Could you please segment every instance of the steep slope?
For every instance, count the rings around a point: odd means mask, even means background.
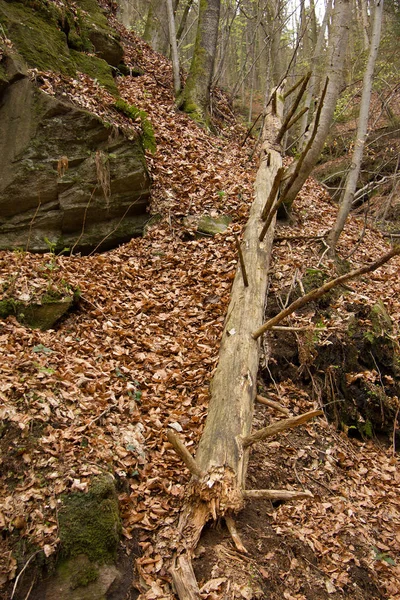
[[[115,477],[122,516],[121,569],[126,574],[107,598],[173,598],[170,579],[168,540],[162,538],[163,526],[174,527],[189,475],[166,440],[166,428],[174,428],[190,450],[198,443],[207,410],[208,385],[215,366],[236,260],[233,232],[240,234],[251,204],[255,165],[248,157],[253,146],[240,147],[244,135],[221,98],[216,98],[216,112],[226,118],[216,123],[220,136],[208,135],[173,107],[171,65],[118,25],[109,14],[112,25],[121,32],[127,67],[144,74],[117,78],[122,98],[146,111],[155,131],[157,152],[146,155],[153,180],[152,211],[164,217],[148,229],[146,236],[100,255],[51,257],[1,251],[0,276],[4,294],[10,287],[19,294],[64,280],[81,290],[81,305],[56,330],[44,332],[24,328],[11,317],[1,321],[0,400],[2,469],[0,507],[3,546],[0,559],[4,598],[44,598],[43,587],[32,588],[46,555],[49,563],[58,549],[58,506],[63,493],[87,490],[92,476],[106,471]],[[258,446],[252,457],[249,476],[253,487],[289,487],[303,483],[315,493],[314,499],[278,505],[265,501],[252,501],[240,517],[239,528],[250,555],[244,557],[232,549],[228,536],[215,546],[217,531],[209,529],[194,567],[206,598],[227,597],[395,599],[398,595],[400,526],[398,461],[392,448],[366,440],[351,441],[323,418],[315,425]],[[285,301],[296,277],[301,279],[309,268],[334,272],[334,265],[321,256],[321,236],[333,221],[335,210],[322,189],[309,180],[294,208],[293,222],[278,225],[270,292]],[[394,322],[393,338],[398,340],[400,262],[395,260],[368,279],[354,283],[348,291],[354,304],[374,305],[378,291]],[[292,380],[261,383],[260,387],[296,414],[319,404],[321,398],[297,385],[312,356],[291,371]],[[110,108],[92,94],[87,80],[43,74],[43,88],[53,94],[66,94],[79,105],[89,103],[100,115]],[[193,216],[229,214],[234,218],[228,230],[214,237],[196,238]],[[369,229],[351,259],[355,266],[371,260],[388,248],[380,233]],[[343,295],[335,298],[324,344],[329,344],[329,327],[347,328]],[[364,222],[352,219],[340,247],[344,255],[356,246]],[[293,317],[291,326],[308,326],[315,316],[313,308]],[[277,418],[266,406],[256,409],[260,426]],[[274,360],[269,339],[264,345],[270,372]]]

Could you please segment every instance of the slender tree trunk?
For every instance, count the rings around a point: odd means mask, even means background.
[[[177,44],[175,24],[174,10],[173,9],[172,0],[165,0],[167,5],[168,19],[169,32],[171,51],[174,85],[174,92],[176,97],[179,94],[181,86],[180,83],[180,77],[179,58]]]
[[[180,106],[195,119],[203,123],[207,123],[210,109],[210,90],[213,73],[216,52],[220,9],[220,0],[200,0],[197,30],[194,52],[188,77],[179,102]]]
[[[298,193],[318,160],[329,131],[333,118],[337,100],[340,90],[344,62],[348,38],[348,31],[350,16],[350,0],[337,0],[334,9],[331,35],[329,40],[330,58],[327,70],[328,83],[316,133],[306,155],[300,156],[301,168],[296,170],[296,161],[290,168],[286,180],[290,179],[293,173],[298,170],[296,175],[291,184],[289,189],[284,189],[284,200],[286,208],[290,208]]]
[[[374,20],[368,60],[364,75],[359,117],[356,137],[349,174],[346,180],[346,185],[341,198],[339,210],[336,221],[328,237],[328,245],[334,254],[337,242],[343,230],[345,222],[350,212],[359,176],[364,150],[368,127],[369,110],[372,87],[374,69],[380,41],[381,30],[384,0],[377,0],[374,13]]]
[[[312,110],[312,105],[314,97],[318,91],[318,81],[321,77],[322,63],[322,58],[325,41],[325,33],[328,21],[331,15],[332,9],[332,0],[328,0],[328,2],[322,24],[316,40],[316,42],[312,59],[312,74],[307,91],[305,105],[309,109],[303,116],[301,120],[299,138],[300,136],[300,149],[304,150],[306,143],[305,135],[307,130],[308,124],[311,120],[312,114],[310,114]]]
[[[176,37],[178,43],[183,34],[186,24],[189,13],[193,3],[193,0],[187,0],[187,1],[184,8],[179,26],[176,36]]]

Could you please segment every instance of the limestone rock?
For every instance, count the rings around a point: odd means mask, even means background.
[[[115,131],[94,115],[42,92],[13,64],[15,73],[12,82],[0,94],[0,249],[21,248],[39,252],[48,250],[45,238],[56,244],[56,251],[68,247],[78,251],[87,252],[96,248],[102,250],[113,247],[141,234],[148,217],[146,210],[148,204],[150,180],[139,138],[130,141],[124,134]],[[102,179],[109,180],[109,193],[101,184]]]

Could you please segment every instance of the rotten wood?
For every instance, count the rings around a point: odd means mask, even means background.
[[[248,459],[248,450],[243,447],[242,440],[250,436],[257,385],[257,377],[260,355],[260,343],[252,338],[251,332],[262,324],[268,283],[268,276],[274,229],[274,220],[263,242],[258,242],[263,223],[261,217],[264,203],[270,192],[278,169],[282,167],[281,146],[274,141],[281,126],[282,109],[280,89],[265,118],[260,165],[255,184],[255,197],[243,236],[242,251],[248,279],[248,287],[243,285],[242,272],[238,265],[232,288],[229,307],[220,346],[219,361],[211,383],[208,415],[196,455],[195,462],[203,477],[193,477],[188,485],[185,496],[185,503],[181,512],[177,529],[177,539],[173,542],[174,560],[170,571],[180,599],[200,599],[200,591],[191,568],[190,562],[206,522],[221,517],[231,517],[244,506],[244,493]]]
[[[266,405],[288,416],[290,415],[290,411],[287,408],[276,402],[266,398],[260,395],[257,395],[256,398],[259,403]]]
[[[343,284],[350,280],[354,279],[377,269],[394,257],[400,254],[400,244],[377,260],[365,266],[338,277],[327,282],[323,285],[316,289],[312,290],[304,296],[291,303],[287,308],[283,310],[277,315],[265,322],[260,328],[253,332],[252,337],[256,340],[264,333],[280,322],[295,311],[310,302],[316,300],[328,292],[335,287]]]
[[[258,442],[288,429],[294,428],[307,422],[315,417],[323,414],[323,410],[313,410],[298,416],[282,420],[274,423],[242,439],[244,449]]]

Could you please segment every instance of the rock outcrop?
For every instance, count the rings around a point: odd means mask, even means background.
[[[148,217],[146,212],[149,196],[150,181],[140,137],[130,138],[95,115],[74,105],[44,93],[28,77],[27,66],[34,66],[35,61],[49,62],[47,68],[51,67],[51,45],[42,44],[40,53],[32,38],[33,51],[28,52],[21,40],[21,28],[25,27],[28,35],[45,20],[41,13],[21,3],[0,1],[0,22],[6,23],[7,35],[16,34],[12,49],[0,50],[0,249],[21,248],[31,251],[43,252],[49,250],[49,242],[57,252],[67,248],[82,252],[108,249],[141,234]],[[60,46],[53,70],[63,67],[57,61],[62,57],[64,71],[77,70],[76,59],[78,55],[90,63],[89,71],[100,67],[105,86],[110,90],[113,84],[110,67],[104,59],[116,63],[121,60],[122,50],[118,42],[108,34],[105,26],[94,25],[83,30],[89,41],[95,46],[98,58],[70,49],[69,43],[72,27],[68,27],[68,35],[55,26],[56,17],[51,29],[51,18],[46,24],[48,37]],[[80,3],[88,7],[98,6],[95,0],[86,0]],[[90,21],[102,22],[105,17],[101,13]],[[17,17],[25,14],[25,21],[18,21]],[[75,47],[78,41],[73,37]],[[104,75],[107,69],[109,79]]]

